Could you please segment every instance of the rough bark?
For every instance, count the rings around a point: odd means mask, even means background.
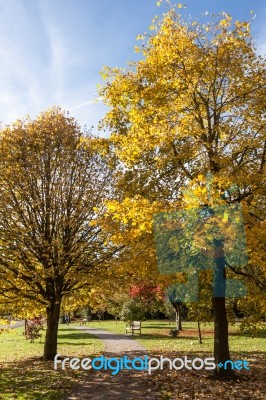
[[[45,339],[44,352],[43,356],[44,360],[53,360],[55,356],[57,353],[57,337],[59,320],[60,312],[60,302],[56,302],[58,303],[51,304],[48,308],[47,306],[47,327]]]
[[[171,302],[171,303],[175,310],[176,320],[176,328],[178,331],[182,330],[182,325],[181,308],[181,302],[180,302],[174,301],[176,302]]]
[[[197,322],[198,328],[198,334],[199,344],[202,344],[202,338],[201,331],[200,322],[199,321]]]
[[[28,321],[29,320],[25,319],[24,324],[24,333],[23,333],[26,337],[28,333]]]
[[[219,377],[226,376],[230,376],[234,373],[229,364],[225,370],[223,366],[225,361],[230,360],[229,344],[228,327],[228,323],[226,311],[226,302],[225,298],[226,294],[225,289],[226,291],[225,261],[223,244],[221,241],[215,245],[215,260],[216,268],[214,272],[214,294],[212,299],[214,323],[214,356],[217,367],[216,369],[216,373]],[[221,363],[223,364],[221,367],[217,365]]]

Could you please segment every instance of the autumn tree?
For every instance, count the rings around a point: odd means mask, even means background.
[[[76,121],[57,107],[40,114],[35,120],[18,121],[1,131],[0,140],[0,242],[1,254],[0,258],[1,300],[11,304],[24,304],[24,308],[35,306],[38,311],[46,310],[47,318],[47,328],[44,349],[44,359],[52,360],[57,351],[57,336],[60,308],[63,298],[72,294],[72,298],[83,288],[89,289],[93,276],[103,269],[108,269],[110,260],[119,249],[109,242],[107,233],[103,234],[96,221],[104,209],[104,201],[111,196],[112,171],[107,167],[105,156],[109,150],[105,140],[94,138],[82,133]]]
[[[154,211],[199,207],[212,207],[216,204],[228,205],[241,203],[244,211],[248,248],[249,264],[230,268],[232,273],[244,276],[258,288],[264,286],[265,268],[265,241],[262,234],[265,223],[265,162],[266,148],[265,125],[265,60],[257,54],[251,35],[249,22],[233,21],[230,15],[224,12],[201,24],[198,19],[185,21],[174,7],[159,21],[155,18],[150,28],[152,33],[138,37],[143,43],[135,49],[142,55],[141,60],[130,64],[128,69],[105,68],[102,75],[106,82],[100,93],[109,109],[102,125],[111,131],[116,153],[124,167],[121,181],[125,188],[126,197],[117,208],[118,212],[125,209],[130,197],[134,206],[127,215],[143,214],[145,205]],[[212,297],[214,321],[214,353],[217,364],[230,358],[228,338],[228,326],[225,297]],[[224,257],[221,243],[217,243],[214,250],[217,268],[224,269]],[[210,196],[207,195],[205,175],[212,173],[213,188]],[[184,200],[184,189],[188,185],[197,196],[189,196]],[[145,223],[146,231],[153,232],[148,219]],[[237,190],[225,192],[232,184],[236,184]],[[222,375],[225,371],[217,366],[217,372]],[[258,240],[260,247],[259,255],[255,244]],[[132,219],[127,219],[124,224],[130,226]],[[143,225],[135,225],[143,233]]]

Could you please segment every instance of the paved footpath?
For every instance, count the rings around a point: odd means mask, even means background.
[[[111,374],[112,371],[100,371],[90,370],[84,372],[84,376],[81,382],[75,386],[71,394],[67,395],[66,400],[141,400],[145,399],[150,400],[157,400],[155,392],[154,384],[146,371],[135,371],[125,370],[121,371],[116,375]],[[105,347],[104,356],[119,357],[122,355],[127,355],[129,359],[147,354],[146,349],[140,343],[128,336],[115,334],[111,332],[99,329],[79,327],[76,326],[75,329],[79,329],[90,334],[94,335],[103,340]]]

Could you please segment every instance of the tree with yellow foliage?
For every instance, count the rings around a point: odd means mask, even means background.
[[[57,107],[40,114],[35,120],[28,119],[17,122],[1,131],[0,136],[0,275],[1,282],[0,295],[1,302],[23,307],[25,312],[45,310],[47,317],[47,327],[44,350],[44,359],[49,360],[53,359],[57,351],[57,336],[59,315],[63,298],[72,294],[72,301],[83,288],[89,289],[93,278],[101,269],[108,269],[110,260],[119,249],[109,241],[108,233],[104,233],[96,222],[105,210],[104,201],[112,196],[112,189],[110,183],[112,172],[107,165],[105,157],[108,148],[104,140],[91,137],[82,133],[76,121]]]
[[[102,74],[106,82],[99,92],[109,109],[101,125],[112,132],[111,138],[117,155],[123,164],[121,184],[125,189],[125,200],[111,206],[114,219],[118,219],[134,233],[135,237],[145,231],[152,232],[152,218],[138,223],[145,214],[204,206],[210,209],[221,204],[227,206],[242,203],[247,240],[249,265],[225,268],[245,278],[259,290],[265,286],[265,243],[263,232],[265,221],[265,164],[266,160],[265,109],[265,59],[257,55],[251,35],[249,22],[233,21],[229,14],[222,13],[203,24],[197,20],[185,22],[177,9],[173,8],[159,21],[155,18],[151,27],[151,33],[139,37],[143,44],[135,48],[143,57],[125,69],[105,68]],[[214,318],[214,353],[217,364],[230,359],[225,296],[213,297],[212,302]],[[205,176],[212,173],[212,191],[209,197]],[[216,245],[214,259],[222,258],[223,247]],[[238,187],[233,191],[224,191],[234,184]],[[186,196],[184,189],[190,186],[190,195]],[[219,374],[226,373],[222,368],[216,367]]]

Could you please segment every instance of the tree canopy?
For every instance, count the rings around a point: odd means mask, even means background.
[[[213,17],[205,24],[196,19],[185,21],[174,7],[160,21],[156,17],[150,28],[151,33],[139,36],[143,43],[135,48],[142,56],[139,61],[130,63],[128,69],[104,68],[102,75],[106,81],[99,93],[110,108],[101,124],[110,130],[116,153],[124,166],[121,176],[121,186],[125,186],[125,198],[111,209],[114,219],[119,219],[136,236],[144,231],[152,232],[153,218],[146,220],[145,225],[136,223],[144,214],[152,215],[161,211],[182,210],[205,207],[210,208],[220,205],[226,208],[241,203],[246,232],[249,263],[230,270],[245,277],[250,290],[256,294],[258,309],[263,310],[260,292],[265,286],[265,242],[263,233],[265,222],[265,163],[266,159],[265,80],[265,59],[257,54],[250,31],[250,22],[234,21],[229,14],[223,13]],[[215,325],[215,355],[217,362],[230,358],[228,343],[225,297],[212,296]],[[214,244],[213,251],[217,270],[224,270],[225,265],[218,266],[219,258],[224,259],[222,248]],[[212,186],[210,191],[205,177],[212,174]]]
[[[103,268],[108,268],[110,258],[119,250],[109,242],[108,236],[95,221],[104,211],[104,201],[112,195],[110,181],[112,174],[103,155],[107,148],[104,140],[91,137],[82,133],[76,121],[56,107],[41,114],[34,120],[19,121],[1,131],[0,142],[0,241],[1,256],[0,260],[1,298],[10,303],[24,303],[23,307],[27,309],[30,305],[37,310],[46,309],[48,321],[44,354],[45,359],[52,359],[56,353],[57,328],[61,302],[64,297],[85,287],[89,288],[92,277]]]

